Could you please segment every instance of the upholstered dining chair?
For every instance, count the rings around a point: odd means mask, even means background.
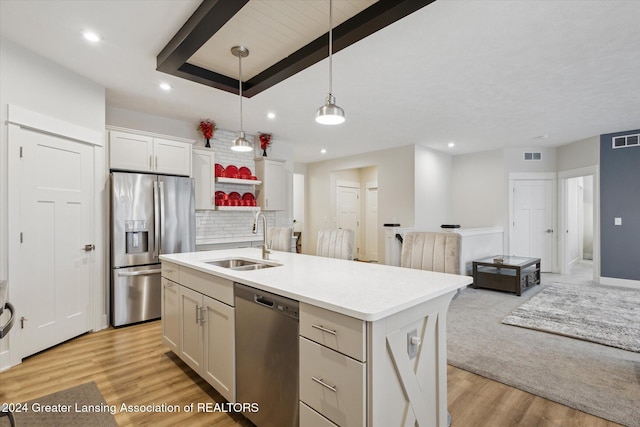
[[[460,261],[461,235],[456,233],[442,232],[409,232],[404,234],[401,255],[401,267],[456,274],[460,274]],[[447,411],[447,425],[451,427],[451,415]],[[457,298],[461,290],[458,290],[453,298]]]
[[[270,249],[278,251],[291,252],[293,233],[293,227],[272,227],[267,229],[267,241],[270,245]]]
[[[317,249],[317,255],[325,257],[353,260],[354,258],[355,234],[354,230],[346,229],[333,229],[331,230],[321,230],[318,232]]]
[[[456,274],[460,274],[460,259],[461,237],[459,234],[446,232],[409,232],[404,235],[401,254],[401,267]]]

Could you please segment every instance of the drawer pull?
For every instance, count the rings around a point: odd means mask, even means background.
[[[323,379],[319,379],[313,376],[312,375],[312,380],[316,382],[326,388],[334,392],[337,392],[336,386],[332,386],[324,382]]]
[[[321,325],[312,324],[311,326],[314,328],[330,334],[336,336],[337,334],[336,330],[327,329]]]

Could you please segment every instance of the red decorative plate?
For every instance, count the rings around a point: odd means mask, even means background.
[[[242,199],[245,200],[255,200],[255,198],[253,194],[251,193],[245,193],[242,195]]]
[[[226,167],[225,172],[225,176],[228,178],[238,178],[238,168],[234,165],[230,165]]]
[[[250,179],[250,178],[252,174],[251,170],[247,167],[243,167],[245,166],[239,168],[239,172],[238,172],[241,179]]]
[[[215,177],[224,177],[225,175],[225,168],[220,164],[216,163],[215,166]]]
[[[240,194],[241,193],[236,192],[232,192],[230,193],[229,194],[229,199],[232,200],[241,200],[242,198]]]
[[[215,194],[215,198],[218,199],[226,199],[228,198],[227,194],[223,191],[216,191]]]

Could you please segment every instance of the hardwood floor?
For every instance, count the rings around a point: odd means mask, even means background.
[[[22,364],[0,374],[0,402],[22,402],[91,381],[95,381],[107,403],[117,405],[116,421],[122,426],[152,425],[157,426],[253,426],[241,414],[221,412],[143,412],[133,413],[119,411],[120,405],[139,405],[158,404],[177,405],[181,408],[192,403],[221,403],[226,402],[212,387],[198,376],[162,344],[160,337],[160,322],[156,321],[138,325],[87,334],[26,359]],[[468,372],[448,366],[448,405],[453,421],[452,427],[551,426],[609,427],[618,425]]]

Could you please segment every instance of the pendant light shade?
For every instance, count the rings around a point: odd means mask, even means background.
[[[332,0],[330,0],[329,27],[329,90],[326,101],[326,104],[320,107],[317,111],[315,121],[321,124],[328,125],[334,125],[343,123],[345,120],[344,110],[335,104],[335,98],[332,93]]]
[[[252,151],[253,147],[251,142],[245,138],[245,132],[243,131],[242,96],[242,73],[241,62],[243,57],[247,57],[250,51],[246,48],[241,46],[235,46],[231,48],[231,53],[239,59],[239,89],[240,111],[240,129],[237,134],[237,136],[232,142],[231,148],[233,151],[244,152]]]
[[[245,132],[239,131],[236,138],[232,142],[231,148],[233,151],[244,152],[252,151],[253,149],[251,142],[245,138]]]
[[[340,107],[335,104],[335,98],[332,94],[328,94],[326,104],[319,108],[316,114],[316,122],[327,125],[331,125],[340,124],[345,121],[344,110]]]

